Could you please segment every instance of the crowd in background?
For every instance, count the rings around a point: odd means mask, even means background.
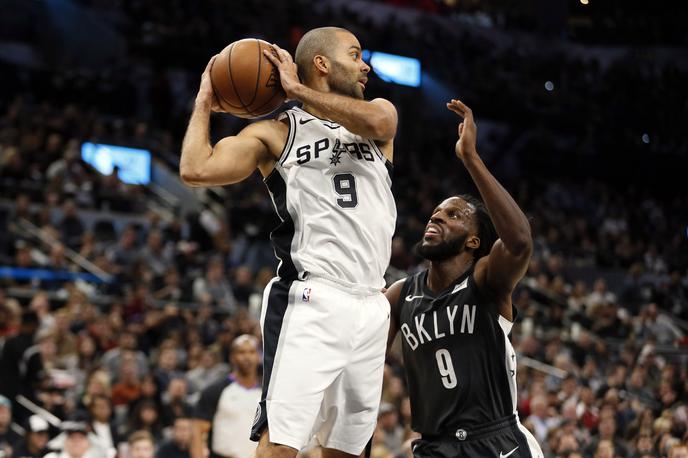
[[[267,30],[264,1],[240,2],[230,18],[219,2],[180,2],[163,7],[151,2],[81,1],[85,5],[106,12],[128,41],[129,71],[91,70],[51,71],[0,63],[0,266],[61,272],[65,275],[0,275],[0,447],[18,449],[24,441],[60,437],[60,427],[36,420],[17,395],[63,419],[110,427],[95,439],[107,450],[146,430],[158,448],[173,443],[183,451],[188,447],[188,423],[202,389],[227,374],[231,341],[240,334],[260,335],[258,320],[263,289],[277,267],[267,236],[277,221],[259,177],[227,189],[226,220],[206,210],[192,214],[151,212],[149,190],[97,172],[79,158],[81,142],[92,141],[148,148],[172,168],[206,54],[235,39]],[[306,15],[311,2],[284,2],[282,14],[270,15],[270,29],[293,49],[303,31],[326,22],[350,26],[366,47],[421,56],[435,79],[457,89],[478,114],[479,129],[488,122],[503,125],[478,148],[531,220],[536,249],[528,273],[513,298],[520,314],[511,337],[518,354],[519,414],[523,423],[534,432],[548,457],[605,457],[688,456],[688,380],[685,331],[688,318],[688,198],[670,178],[654,189],[650,184],[688,154],[685,71],[677,64],[631,53],[608,66],[558,50],[545,52],[526,40],[499,48],[480,35],[419,24],[417,36],[393,19],[380,26],[345,8],[328,8]],[[394,187],[399,216],[387,278],[390,282],[424,266],[413,250],[433,207],[445,196],[472,190],[468,178],[453,155],[456,120],[413,108],[418,94],[371,79],[369,90],[393,99],[401,112]],[[389,355],[373,457],[411,457],[410,409],[397,347]],[[235,133],[244,121],[222,119],[213,126],[222,133]],[[99,268],[104,277],[87,277],[75,255]],[[514,157],[519,158],[517,173],[505,173]],[[25,429],[24,439],[10,426],[13,422]],[[640,167],[646,156],[652,155],[653,166]]]

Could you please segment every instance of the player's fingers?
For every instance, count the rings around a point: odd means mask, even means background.
[[[455,100],[456,104],[460,109],[466,113],[466,116],[472,116],[472,111],[469,107],[459,100]]]
[[[458,100],[454,99],[453,98],[449,105],[453,108],[454,111],[462,114],[466,112],[466,107],[459,102]]]
[[[267,50],[263,50],[264,55],[275,65],[278,66],[282,63],[279,57]]]
[[[282,61],[285,62],[291,62],[292,60],[292,58],[290,54],[285,50],[280,49],[278,52],[280,55]]]
[[[448,109],[453,112],[462,117],[463,117],[463,113],[455,107],[452,105],[448,103],[447,106]]]

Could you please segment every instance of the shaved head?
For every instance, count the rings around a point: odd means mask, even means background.
[[[295,54],[295,63],[297,64],[299,77],[304,84],[311,80],[314,68],[313,59],[318,55],[326,56],[329,60],[333,58],[333,52],[339,42],[337,35],[343,33],[352,34],[347,29],[336,27],[321,27],[309,31],[302,37],[297,47]]]

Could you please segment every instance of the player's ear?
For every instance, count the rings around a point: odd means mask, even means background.
[[[480,242],[480,238],[476,235],[472,235],[474,236],[469,236],[466,241],[466,247],[473,250],[477,250],[480,246],[481,240]]]
[[[322,74],[329,74],[330,64],[329,60],[326,56],[320,55],[315,55],[313,59],[313,63],[316,69],[316,71]]]

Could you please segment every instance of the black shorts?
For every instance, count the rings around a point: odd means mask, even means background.
[[[504,458],[543,458],[543,453],[532,435],[519,422],[516,416],[511,416],[500,420],[473,428],[459,428],[452,434],[444,434],[440,436],[424,436],[413,443],[413,458],[481,458],[485,457]]]

